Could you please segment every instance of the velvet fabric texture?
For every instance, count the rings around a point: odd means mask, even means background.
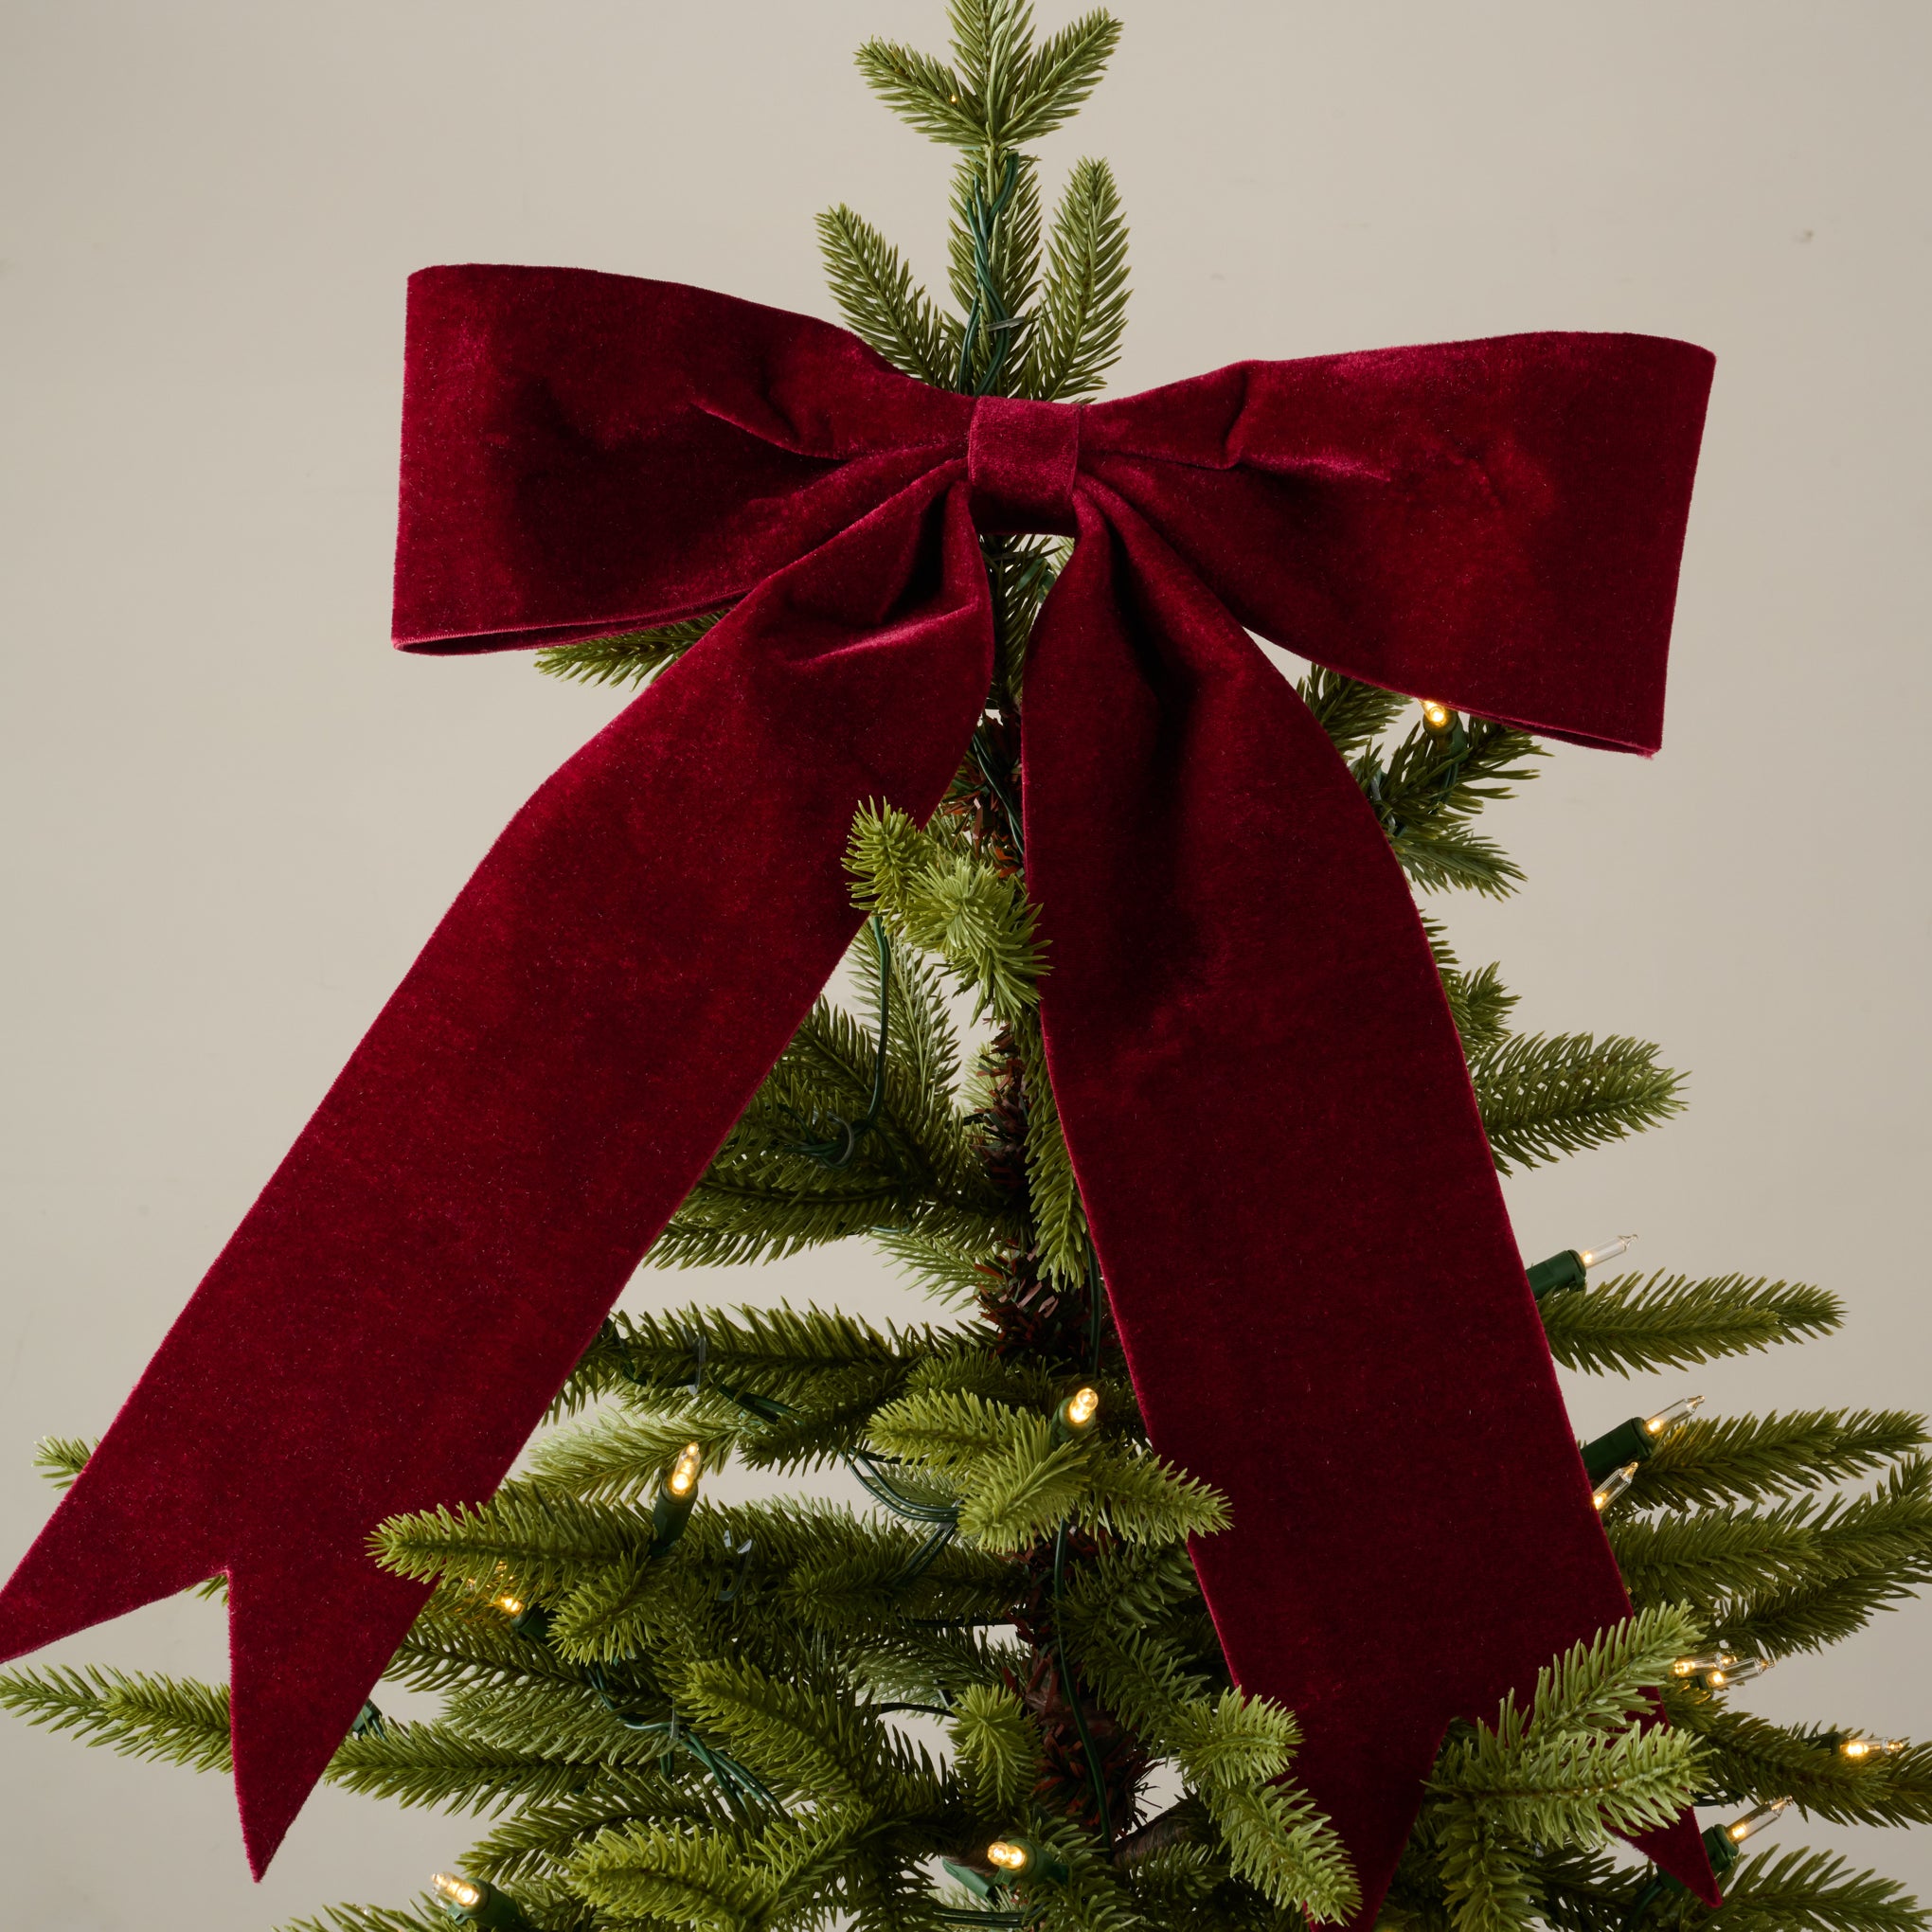
[[[1047,961],[1042,1009],[1051,1078],[1131,1368],[1155,1448],[1228,1495],[1234,1525],[1194,1556],[1235,1678],[1297,1711],[1306,1737],[1296,1769],[1356,1858],[1371,1923],[1446,1722],[1484,1716],[1559,1650],[1626,1615],[1422,930],[1382,829],[1316,723],[1242,627],[1351,675],[1582,743],[1649,753],[1659,742],[1668,634],[1711,357],[1681,342],[1557,332],[1233,367],[1088,407],[957,396],[910,381],[839,329],[700,290],[578,271],[465,265],[411,281],[395,632],[402,649],[463,653],[607,635],[733,604],[730,614],[537,792],[492,850],[178,1321],[90,1464],[0,1597],[0,1651],[15,1655],[224,1570],[230,1576],[236,1774],[250,1860],[262,1868],[423,1598],[368,1560],[367,1534],[387,1514],[485,1497],[815,997],[858,927],[840,857],[855,808],[884,798],[923,821],[959,762],[991,682],[992,628],[980,531],[1065,531],[1078,540],[1040,618],[1026,672],[1022,809]],[[1669,1871],[1716,1898],[1690,1820],[1643,1841]]]

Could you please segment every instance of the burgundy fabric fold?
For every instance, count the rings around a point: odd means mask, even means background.
[[[422,1600],[367,1558],[367,1536],[386,1514],[485,1497],[806,1011],[858,926],[840,859],[854,809],[882,798],[923,820],[956,770],[990,685],[992,625],[980,530],[1064,531],[1076,539],[1029,652],[1022,776],[1030,881],[1049,949],[1042,1009],[1051,1077],[1131,1368],[1156,1449],[1228,1494],[1234,1525],[1194,1555],[1236,1680],[1296,1709],[1306,1736],[1297,1769],[1356,1858],[1371,1923],[1443,1726],[1529,1685],[1553,1653],[1627,1614],[1507,1222],[1458,1046],[1408,890],[1375,818],[1313,718],[1243,628],[1359,677],[1582,742],[1650,752],[1659,742],[1668,630],[1711,359],[1690,345],[1632,335],[1543,334],[1235,367],[1089,408],[957,396],[909,381],[836,328],[703,291],[576,271],[457,266],[411,280],[395,639],[407,650],[471,651],[612,634],[731,604],[730,614],[540,790],[486,858],[170,1334],[97,1454],[0,1597],[0,1653],[15,1655],[225,1569],[231,1578],[236,1777],[251,1862],[263,1867]],[[1662,1866],[1716,1901],[1690,1819],[1641,1841]]]

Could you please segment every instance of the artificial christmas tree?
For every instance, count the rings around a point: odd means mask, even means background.
[[[961,532],[983,560],[994,646],[991,689],[934,679],[921,701],[965,701],[972,751],[938,811],[839,808],[851,876],[837,884],[869,917],[855,962],[872,1010],[861,1023],[816,1009],[760,1086],[653,1254],[661,1262],[741,1259],[869,1233],[941,1290],[970,1303],[970,1318],[914,1333],[878,1333],[833,1316],[700,1312],[611,1323],[582,1357],[563,1400],[614,1399],[590,1431],[559,1435],[492,1503],[387,1524],[389,1569],[438,1585],[393,1667],[451,1693],[442,1726],[393,1726],[367,1709],[331,1775],[407,1799],[512,1800],[469,1877],[438,1883],[450,1909],[484,1923],[770,1924],[843,1911],[879,1922],[1292,1922],[1347,1917],[1381,1890],[1391,1788],[1406,1826],[1423,1768],[1383,1761],[1371,1674],[1402,1689],[1448,1642],[1488,1653],[1547,1582],[1593,1602],[1591,1485],[1640,1616],[1571,1652],[1490,1729],[1452,1729],[1383,1915],[1393,1924],[1662,1923],[1700,1908],[1595,1856],[1606,1832],[1665,1828],[1692,1796],[1831,1816],[1923,1816],[1922,1756],[1845,1733],[1797,1735],[1727,1713],[1737,1678],[1785,1650],[1835,1639],[1923,1571],[1928,1545],[1916,1419],[1810,1416],[1716,1425],[1664,1413],[1589,1444],[1589,1475],[1538,1458],[1547,1442],[1547,1362],[1518,1389],[1508,1342],[1530,1318],[1469,1275],[1466,1249],[1491,1242],[1485,1196],[1458,1238],[1458,1184],[1432,1137],[1460,1100],[1432,1083],[1431,1009],[1402,1009],[1409,956],[1347,861],[1357,826],[1389,847],[1420,888],[1508,889],[1507,860],[1470,829],[1535,748],[1521,730],[1441,705],[1404,731],[1406,701],[1364,679],[1318,670],[1303,685],[1307,714],[1252,680],[1238,688],[1289,746],[1313,718],[1349,762],[1347,801],[1327,848],[1328,765],[1294,768],[1290,819],[1338,927],[1325,980],[1284,951],[1281,980],[1309,998],[1204,1035],[1225,932],[1259,916],[1231,878],[1175,893],[1175,858],[1244,839],[1276,803],[1225,726],[1226,671],[1211,656],[1158,653],[1213,625],[1136,531],[1135,464],[1186,461],[1205,408],[1219,461],[1159,502],[1226,595],[1269,598],[1217,548],[1215,477],[1244,462],[1265,471],[1283,415],[1315,420],[1297,459],[1297,537],[1321,567],[1271,627],[1355,670],[1408,670],[1396,617],[1426,613],[1472,646],[1427,665],[1465,707],[1535,719],[1561,735],[1643,745],[1655,703],[1642,662],[1615,667],[1626,703],[1512,663],[1495,608],[1458,597],[1552,598],[1580,628],[1590,596],[1641,608],[1657,634],[1674,562],[1670,476],[1688,488],[1683,408],[1655,410],[1656,386],[1702,387],[1675,345],[1619,347],[1623,385],[1603,411],[1592,338],[1410,352],[1414,367],[1351,358],[1277,398],[1267,365],[1069,420],[1000,400],[1065,404],[1095,386],[1118,341],[1125,244],[1109,180],[1085,163],[1070,181],[1040,273],[1037,193],[1022,146],[1069,115],[1099,76],[1112,23],[1092,17],[1035,49],[1018,9],[957,10],[953,65],[868,47],[861,59],[885,96],[915,124],[961,149],[955,295],[965,319],[943,318],[911,285],[896,257],[848,210],[826,217],[824,236],[847,319],[886,359],[933,386],[990,398],[958,417],[974,523],[920,529],[919,556],[869,498],[836,503],[846,575],[609,635],[607,585],[576,574],[557,598],[542,539],[593,522],[593,536],[648,550],[655,534],[615,490],[582,494],[557,457],[640,340],[687,372],[724,338],[758,352],[764,418],[734,391],[712,414],[790,459],[771,459],[769,497],[870,467],[907,488],[934,458],[892,468],[936,421],[879,385],[860,430],[779,408],[846,352],[829,332],[687,291],[521,271],[443,271],[419,283],[411,362],[418,464],[404,501],[410,641],[600,632],[549,658],[575,675],[645,676],[707,640],[660,697],[694,740],[713,724],[701,679],[746,635],[837,632],[869,574],[874,650],[959,608]],[[1401,1195],[1421,1172],[1441,1247],[1439,1279],[1390,1281],[1386,1194],[1350,1219],[1348,1261],[1313,1248],[1304,1215],[1276,1228],[1302,1267],[1303,1327],[1235,1267],[1256,1248],[1252,1096],[1213,1055],[1321,1047],[1324,1016],[1351,1049],[1379,1032],[1383,1062],[1345,1063],[1356,1108],[1279,1127],[1308,1165],[1267,1176],[1269,1190],[1333,1193],[1321,1161],[1361,1143]],[[1514,1038],[1494,971],[1465,973],[1436,936],[1441,993],[1499,1162],[1537,1160],[1655,1122],[1674,1105],[1673,1080],[1631,1041]],[[1597,1367],[1656,1366],[1818,1332],[1835,1307],[1814,1293],[1758,1282],[1586,1284],[1583,1256],[1536,1271],[1559,1359]],[[1556,437],[1628,484],[1637,460],[1613,421],[1635,407],[1626,434],[1666,447],[1634,513],[1591,531],[1626,566],[1611,591],[1526,538],[1514,553],[1466,560],[1485,527],[1412,447],[1456,427],[1455,399],[1509,396],[1512,430],[1456,473],[1516,515]],[[1231,760],[1227,796],[1135,792],[1068,744],[1068,716],[1145,759],[1148,707],[1070,709],[1066,689],[1093,624],[1034,635],[1049,585],[1065,614],[1111,564],[1126,643],[1196,764]],[[1448,1629],[1412,1620],[1404,1637],[1338,1628],[1318,1593],[1356,1580],[1299,1577],[1252,1554],[1281,1528],[1311,1567],[1318,1525],[1257,1521],[1256,1501],[1330,1488],[1378,1519],[1328,1527],[1419,1572]],[[215,1762],[229,1733],[218,1692],[16,1676],[9,1695],[55,1721]],[[1813,1862],[1741,1868],[1726,1915],[1736,1924],[1918,1924],[1877,1881],[1847,1881]],[[1346,1680],[1297,1703],[1341,1832],[1284,1779],[1296,1716],[1231,1685],[1184,1539],[1198,1537],[1223,1639],[1251,1688],[1274,1660],[1259,1647],[1288,1635],[1312,1687],[1324,1670]],[[849,1464],[881,1503],[872,1521],[808,1503],[713,1511],[695,1496],[703,1466]],[[1402,1435],[1441,1372],[1423,1298],[1445,1303],[1467,1344],[1500,1367],[1452,1434]],[[1480,1577],[1492,1628],[1457,1627],[1440,1525],[1493,1533],[1499,1519],[1532,1544],[1526,1573]],[[1082,931],[1105,926],[1112,894],[1119,950],[1149,983],[1100,1051],[1078,1029],[1105,1007]],[[1039,474],[1061,461],[1100,491],[1130,492],[1069,552]],[[300,1668],[237,1638],[256,1708],[296,1714],[315,1694]],[[1353,1393],[1334,1329],[1365,1307],[1380,1321],[1372,1351],[1416,1373]],[[861,717],[849,763],[873,762],[870,797],[926,783]],[[1875,1496],[1850,1504],[1705,1509],[1888,1471]],[[1407,523],[1349,497],[1366,420]],[[72,1529],[13,1599],[27,1630],[79,1558]],[[992,1029],[963,1097],[948,985],[969,993]],[[1192,1218],[1200,1270],[1161,1296],[1136,1255],[1172,1259],[1176,1211]],[[824,815],[779,760],[727,777],[768,788],[769,809]],[[482,438],[473,379],[520,406],[532,386],[555,418],[491,418]],[[1380,546],[1404,550],[1406,599],[1349,572]],[[435,473],[446,449],[515,446],[459,487]],[[949,1765],[929,1760],[894,1717],[943,1722]],[[1156,1763],[1177,1767],[1186,1796],[1140,1816]],[[580,1042],[583,1064],[632,1072],[611,1033]],[[758,864],[741,895],[822,888]],[[710,984],[750,965],[797,978],[807,961],[710,960]],[[575,1029],[570,980],[528,994]],[[1419,1701],[1409,1731],[1433,1747],[1445,1711]],[[663,483],[702,494],[714,473],[701,459]],[[1661,1684],[1673,1725],[1633,1723]],[[1388,1606],[1345,1601],[1342,1615],[1370,1628]],[[1312,1089],[1274,1089],[1275,1110],[1309,1106]],[[931,1890],[936,1859],[949,1860],[956,1896]]]

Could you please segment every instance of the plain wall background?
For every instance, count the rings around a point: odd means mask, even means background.
[[[939,0],[666,6],[662,0],[336,0],[332,6],[11,0],[3,26],[6,597],[5,1295],[0,1306],[0,1563],[11,1564],[52,1505],[28,1458],[41,1434],[97,1434],[470,868],[519,800],[614,708],[610,697],[538,679],[521,659],[407,660],[385,650],[404,276],[436,260],[561,262],[694,281],[827,315],[810,218],[848,198],[939,276],[946,160],[870,100],[849,56],[869,31],[939,46]],[[1466,959],[1502,958],[1527,1024],[1638,1033],[1692,1071],[1691,1112],[1666,1130],[1510,1185],[1527,1256],[1638,1227],[1646,1264],[1820,1280],[1851,1304],[1840,1338],[1660,1382],[1726,1406],[1926,1404],[1924,865],[1927,167],[1923,93],[1932,14],[1912,1],[1537,0],[1119,0],[1129,28],[1111,80],[1045,152],[1049,183],[1083,152],[1112,157],[1134,228],[1135,313],[1120,389],[1233,361],[1547,327],[1650,330],[1708,344],[1721,360],[1683,581],[1666,752],[1653,763],[1565,749],[1498,826],[1532,877],[1512,905],[1449,905]],[[0,1722],[0,1845],[11,1919],[65,1932],[267,1927],[336,1898],[398,1902],[474,1835],[468,1821],[320,1793],[259,1889],[248,1884],[224,1780],[140,1764]],[[1918,1605],[1739,1694],[1751,1709],[1922,1733],[1932,1726],[1931,1615]],[[175,1601],[62,1645],[60,1658],[221,1674],[220,1613]],[[886,1313],[906,1300],[856,1243],[744,1283],[646,1277],[632,1299],[795,1293]],[[1790,1826],[1784,1842],[1856,1837],[1855,1853],[1932,1891],[1932,1839]],[[1592,1434],[1639,1404],[1604,1383],[1574,1388],[1577,1428]]]

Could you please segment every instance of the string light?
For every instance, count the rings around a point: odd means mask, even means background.
[[[1706,1687],[1713,1690],[1732,1688],[1764,1674],[1773,1667],[1773,1661],[1762,1657],[1752,1657],[1716,1666],[1704,1673],[1702,1679]]]
[[[1601,1480],[1609,1471],[1624,1463],[1647,1461],[1666,1437],[1689,1419],[1705,1399],[1700,1395],[1682,1398],[1650,1416],[1632,1418],[1580,1448],[1585,1470],[1593,1482]]]
[[[1618,1258],[1626,1253],[1637,1238],[1636,1234],[1619,1235],[1615,1241],[1597,1247],[1579,1251],[1578,1259],[1585,1270],[1593,1268],[1607,1261]]]
[[[1659,1439],[1688,1420],[1702,1404],[1704,1397],[1700,1394],[1680,1399],[1655,1414],[1644,1419],[1643,1427],[1648,1436]]]
[[[1739,1847],[1747,1839],[1777,1821],[1791,1800],[1780,1798],[1727,1824],[1712,1826],[1703,1833],[1702,1837],[1713,1874],[1721,1880],[1738,1864],[1740,1855]],[[1673,1881],[1665,1881],[1662,1889],[1673,1891],[1682,1889]]]
[[[1432,731],[1441,731],[1452,722],[1454,714],[1450,707],[1436,700],[1421,699],[1420,703],[1425,725]]]
[[[1710,1654],[1676,1658],[1672,1667],[1673,1675],[1680,1679],[1702,1675],[1710,1671],[1726,1669],[1738,1661],[1735,1655],[1726,1650],[1721,1649]]]
[[[1779,1820],[1791,1800],[1787,1798],[1780,1798],[1721,1828],[1732,1844],[1740,1844]]]
[[[1539,1300],[1548,1294],[1584,1286],[1588,1270],[1625,1254],[1638,1237],[1634,1233],[1618,1236],[1614,1241],[1591,1248],[1565,1250],[1527,1269],[1526,1273],[1533,1294]]]
[[[1601,1513],[1629,1489],[1640,1464],[1634,1460],[1619,1466],[1596,1484],[1592,1497],[1594,1507]]]
[[[1741,1658],[1734,1651],[1722,1647],[1711,1653],[1675,1659],[1672,1667],[1673,1675],[1681,1680],[1695,1680],[1709,1690],[1725,1690],[1764,1674],[1773,1667],[1773,1660],[1762,1657]]]
[[[489,1932],[536,1932],[534,1927],[510,1897],[486,1883],[448,1872],[436,1872],[431,1879],[431,1889],[450,1918],[489,1928]]]
[[[1055,1413],[1056,1433],[1065,1437],[1076,1437],[1083,1434],[1093,1425],[1099,1415],[1101,1400],[1099,1390],[1089,1386],[1083,1386],[1063,1400]]]
[[[694,1441],[687,1444],[680,1452],[673,1464],[667,1482],[667,1487],[672,1494],[682,1497],[690,1494],[695,1488],[702,1467],[703,1458],[701,1445]]]
[[[1068,1868],[1051,1850],[1024,1837],[996,1839],[987,1847],[986,1859],[1006,1880],[1036,1879],[1063,1883],[1069,1875]]]
[[[681,1537],[695,1503],[703,1463],[703,1448],[699,1442],[689,1441],[678,1453],[654,1501],[653,1512],[653,1540],[651,1553],[654,1556],[665,1552]]]
[[[1838,1738],[1836,1748],[1839,1755],[1854,1762],[1862,1762],[1876,1755],[1887,1756],[1898,1754],[1906,1748],[1905,1739],[1876,1739],[1861,1733],[1854,1733]]]

